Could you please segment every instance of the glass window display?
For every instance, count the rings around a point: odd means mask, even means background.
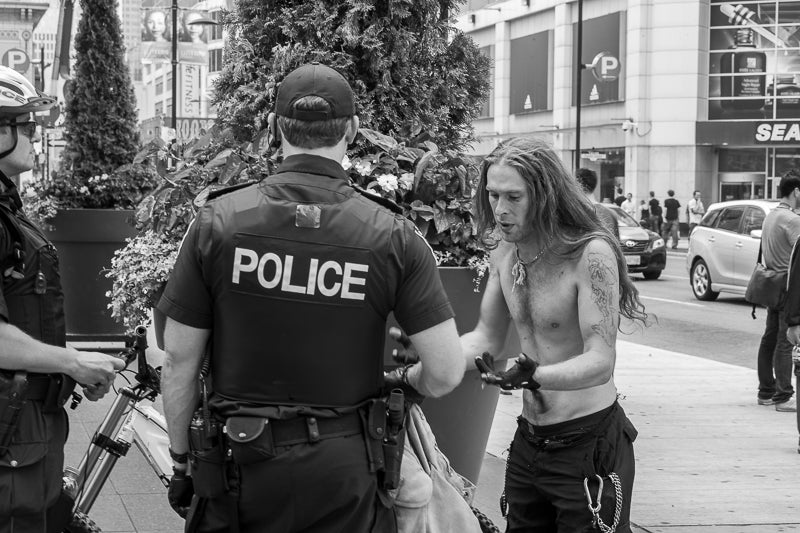
[[[737,3],[710,1],[709,114],[709,120],[764,120],[800,118],[800,26],[800,1],[774,1]]]

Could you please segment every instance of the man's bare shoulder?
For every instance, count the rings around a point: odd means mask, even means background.
[[[593,267],[601,263],[604,269],[609,269],[615,273],[618,271],[617,257],[610,243],[601,238],[596,238],[587,243],[576,265],[579,269],[584,271],[588,268],[589,272],[593,271]]]
[[[514,245],[505,241],[500,241],[495,249],[490,252],[490,262],[496,267],[506,263],[510,257],[513,257],[514,249]]]

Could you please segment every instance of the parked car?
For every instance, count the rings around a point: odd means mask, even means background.
[[[778,201],[758,200],[738,200],[717,203],[709,206],[705,215],[699,225],[695,227],[691,234],[686,258],[692,292],[697,299],[708,301],[715,300],[721,292],[744,295],[758,256],[763,222],[767,214],[778,205]]]
[[[641,273],[648,280],[658,279],[666,266],[666,260],[667,254],[664,240],[656,233],[641,227],[637,221],[618,206],[611,204],[601,204],[612,211],[617,219],[620,237],[620,244],[628,269],[628,273]]]

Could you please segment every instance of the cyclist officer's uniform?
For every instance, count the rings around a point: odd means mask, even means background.
[[[431,249],[407,219],[351,188],[341,165],[331,159],[306,154],[287,157],[276,174],[256,184],[228,192],[206,203],[189,229],[159,308],[179,323],[212,331],[211,370],[214,390],[210,400],[211,410],[221,421],[240,414],[269,418],[275,450],[262,449],[239,462],[227,471],[239,493],[233,505],[224,494],[199,502],[196,497],[186,522],[199,524],[198,531],[227,531],[231,505],[237,508],[240,531],[369,531],[381,508],[375,474],[371,473],[360,405],[377,396],[382,385],[385,321],[391,310],[409,335],[446,321],[454,315],[439,280]],[[195,476],[195,489],[199,496],[206,488]]]
[[[0,533],[44,533],[46,512],[56,501],[61,492],[61,475],[64,457],[63,448],[67,434],[67,416],[62,406],[74,386],[74,380],[62,374],[19,373],[12,370],[0,370]],[[55,250],[41,231],[27,219],[21,211],[22,203],[14,183],[0,169],[0,269],[0,320],[15,326],[38,341],[57,346],[65,346],[65,324],[62,293]],[[29,115],[32,111],[45,110],[55,105],[55,99],[39,94],[26,78],[6,67],[0,67],[0,125],[13,124],[19,116]],[[24,395],[25,400],[19,411],[11,397],[19,388],[23,378],[27,378]],[[14,147],[0,155],[0,160],[16,150],[19,142],[19,128],[11,126],[12,134],[17,135]],[[8,91],[12,90],[17,96],[9,99]]]

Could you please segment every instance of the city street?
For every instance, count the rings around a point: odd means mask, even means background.
[[[756,311],[756,321],[751,318],[751,307],[743,297],[722,293],[716,301],[706,302],[697,300],[693,295],[685,262],[685,251],[668,253],[667,267],[659,280],[644,280],[640,274],[632,276],[647,312],[653,314],[656,320],[650,327],[644,329],[627,327],[630,334],[620,335],[618,339],[653,347],[690,354],[745,367],[755,369],[757,348],[763,331],[766,312],[762,308]]]

